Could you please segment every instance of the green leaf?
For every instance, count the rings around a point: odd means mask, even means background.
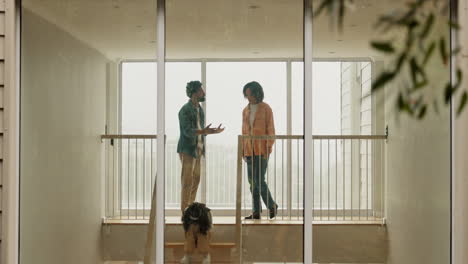
[[[448,61],[448,55],[446,47],[446,41],[444,37],[441,37],[439,41],[439,49],[442,60],[445,65],[447,65]]]
[[[414,86],[417,82],[418,67],[416,61],[416,60],[413,56],[410,60],[410,73],[413,84]]]
[[[372,91],[379,89],[384,86],[387,82],[391,81],[395,77],[395,73],[393,72],[384,71],[378,76],[376,80],[372,85]]]
[[[453,21],[449,21],[449,25],[452,29],[459,30],[461,29],[461,27],[457,22]]]
[[[330,8],[333,4],[333,0],[323,0],[317,9],[314,11],[313,16],[317,16],[321,14],[325,8]]]
[[[424,80],[415,84],[413,88],[413,92],[414,91],[418,90],[428,85],[428,83],[427,79]]]
[[[423,69],[419,66],[415,57],[412,57],[410,61],[410,75],[411,75],[414,88],[419,88],[425,85],[424,83],[426,82],[426,75]],[[422,80],[423,81],[419,81],[419,76],[421,76]]]
[[[461,86],[463,78],[463,73],[460,68],[457,68],[456,71],[456,82],[454,86],[455,89],[457,89]]]
[[[420,37],[422,40],[426,38],[432,27],[434,23],[434,18],[435,18],[433,13],[431,13],[426,20],[426,21],[424,25],[423,30],[421,32]]]
[[[397,108],[401,111],[403,111],[406,107],[407,104],[406,103],[403,98],[403,95],[400,93],[399,93],[397,101]]]
[[[459,105],[457,109],[457,116],[459,116],[462,112],[464,108],[466,105],[468,98],[468,96],[467,91],[464,91],[459,103]]]
[[[436,43],[434,42],[432,42],[429,47],[425,53],[422,64],[424,66],[426,65],[433,53],[435,49],[436,45]]]
[[[403,64],[407,57],[407,53],[406,51],[402,53],[398,58],[397,63],[395,69],[395,73],[398,73],[400,71]]]
[[[421,120],[422,119],[423,119],[426,114],[427,110],[427,105],[423,105],[420,110],[418,114],[417,118]]]
[[[453,89],[452,88],[451,84],[449,83],[447,83],[444,90],[444,100],[447,105],[449,103],[452,96]]]
[[[385,42],[373,41],[372,40],[371,45],[373,48],[385,53],[393,53],[395,50],[391,42]]]
[[[444,92],[444,96],[445,102],[446,104],[450,102],[450,100],[453,95],[458,89],[461,85],[462,83],[463,75],[462,71],[458,68],[456,70],[456,81],[452,86],[452,83],[447,83]]]
[[[345,12],[345,5],[344,0],[339,0],[338,17],[338,21],[339,29],[341,30],[343,28],[343,24]]]

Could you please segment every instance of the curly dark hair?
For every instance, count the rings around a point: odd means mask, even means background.
[[[249,89],[250,89],[252,95],[256,98],[257,102],[263,102],[264,96],[263,88],[262,87],[258,82],[254,81],[247,83],[243,88],[243,93],[245,98],[246,96],[246,90]]]
[[[189,98],[191,98],[193,93],[199,92],[197,91],[202,87],[202,83],[199,81],[191,81],[187,83],[186,88],[186,93]]]
[[[212,226],[212,219],[210,209],[206,205],[202,203],[195,202],[188,206],[184,211],[182,218],[183,227],[186,233],[188,231],[191,224],[198,224],[202,234],[206,235],[208,230],[210,230]]]

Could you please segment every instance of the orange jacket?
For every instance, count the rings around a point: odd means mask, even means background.
[[[251,134],[250,119],[250,109],[248,104],[243,110],[242,125],[242,135],[254,135],[258,136],[267,135],[275,135],[275,129],[274,124],[273,113],[271,107],[267,104],[263,102],[258,103],[257,110],[255,114],[255,118],[253,124],[253,129]],[[275,140],[254,140],[254,155],[269,155],[272,151],[272,147]],[[252,156],[252,139],[244,139],[243,144],[243,156]]]

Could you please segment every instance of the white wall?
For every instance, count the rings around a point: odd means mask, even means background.
[[[426,118],[422,121],[408,118],[406,114],[397,114],[395,107],[395,86],[386,88],[386,117],[389,128],[386,163],[387,191],[387,221],[389,245],[389,255],[387,264],[434,264],[449,263],[450,259],[450,110],[439,101],[440,114],[435,114],[431,105]],[[441,65],[438,53],[430,67],[429,74],[434,85],[433,96],[438,99],[442,99],[444,85],[450,78],[449,68]],[[426,98],[431,98],[430,89],[425,89]]]
[[[101,263],[100,248],[101,208],[101,144],[99,136],[104,133],[106,110],[106,58],[95,50],[70,35],[27,10],[23,9],[22,34],[22,77],[21,112],[21,147],[20,258],[23,264]]]

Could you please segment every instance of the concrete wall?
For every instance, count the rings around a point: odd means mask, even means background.
[[[434,112],[431,105],[426,118],[422,121],[409,118],[404,114],[397,113],[395,107],[395,100],[396,90],[401,83],[393,83],[394,87],[386,87],[386,116],[389,132],[386,157],[387,197],[387,221],[389,244],[389,255],[387,263],[404,264],[434,264],[449,263],[450,259],[450,109],[439,100],[439,114]],[[429,74],[435,90],[425,89],[426,98],[435,98],[442,99],[444,85],[449,79],[450,75],[449,68],[442,64],[438,53],[429,68]],[[438,31],[448,33],[447,26]]]
[[[101,54],[50,23],[23,8],[22,31],[22,77],[21,112],[21,150],[20,243],[20,262],[26,264],[101,263],[100,235],[101,221],[101,144],[99,136],[104,133],[106,110],[106,58]]]

